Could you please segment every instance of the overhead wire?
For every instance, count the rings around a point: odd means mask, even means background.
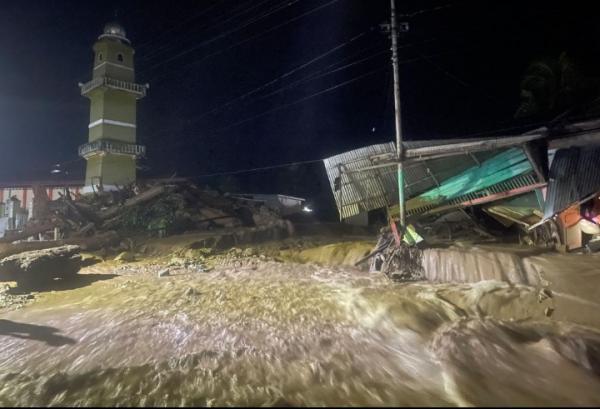
[[[280,93],[304,83],[318,79],[346,69],[377,57],[389,51],[387,50],[381,50],[370,55],[329,70],[324,72],[325,69],[339,64],[337,63],[331,64],[324,69],[320,70],[305,77],[294,81],[289,84],[285,85],[266,94],[260,95],[250,99],[247,103],[259,101]],[[206,113],[204,113],[198,117],[188,121],[179,129],[182,130],[203,118]],[[409,59],[401,61],[401,63],[407,63],[417,61],[420,59],[418,58]],[[167,130],[166,127],[160,130],[149,134],[149,136],[155,135]],[[226,108],[225,104],[217,107],[210,111],[216,112],[217,109]],[[413,44],[408,44],[403,47],[409,47]],[[440,53],[433,56],[445,54],[446,53]]]
[[[289,84],[272,91],[266,94],[257,97],[251,100],[251,102],[255,102],[269,97],[280,93],[284,91],[313,80],[321,78],[357,65],[375,58],[388,52],[388,50],[383,50],[374,53],[368,56],[355,61],[353,61],[342,66],[335,68],[325,72],[318,72],[292,82]]]
[[[362,62],[377,56],[386,51],[380,51],[367,57],[349,64],[339,69],[333,70],[322,75],[318,75],[324,70],[345,61],[344,59],[328,66],[306,77],[293,82],[265,96],[261,97],[246,99],[253,95],[268,88],[273,85],[319,61],[320,61],[365,36],[372,29],[370,28],[312,58],[311,59],[296,66],[292,69],[240,95],[235,97],[224,103],[201,113],[191,120],[187,122],[186,126],[196,122],[209,115],[223,110],[239,101],[247,100],[247,103],[257,100],[261,100],[276,93],[280,92],[312,79],[316,79],[329,74]],[[352,54],[349,58],[358,55],[377,47],[369,47]],[[409,48],[412,44],[403,46]],[[424,42],[432,41],[431,39]]]
[[[142,71],[143,72],[151,71],[151,70],[175,60],[196,50],[230,35],[243,29],[274,14],[291,6],[299,2],[301,0],[290,0],[283,3],[285,4],[279,4],[273,8],[265,12],[259,16],[255,17],[232,29],[225,31],[186,49],[174,55],[173,56],[153,65]],[[339,0],[332,0],[337,1]]]
[[[205,32],[209,31],[230,21],[256,8],[261,6],[266,3],[267,3],[273,0],[265,0],[258,2],[250,0],[233,10],[234,13],[223,19],[219,18],[217,22],[213,24],[207,24],[201,27],[200,28],[200,32]],[[150,55],[146,56],[141,60],[144,62],[148,62],[161,56],[166,51],[173,52],[172,44],[173,40],[170,41],[170,42],[150,52]],[[243,7],[251,4],[251,7],[243,8]],[[236,13],[235,10],[243,9]]]
[[[252,102],[263,99],[281,92],[281,91],[289,89],[306,82],[324,77],[331,74],[359,64],[389,52],[387,48],[386,49],[377,51],[365,57],[352,61],[341,66],[339,65],[348,60],[348,58],[329,65],[303,78],[294,81],[267,94],[255,98],[248,102]],[[406,48],[411,47],[415,44],[411,43],[398,48]],[[372,47],[367,50],[362,50],[359,54],[377,47]]]
[[[333,91],[344,86],[345,86],[381,71],[389,69],[387,65],[386,67],[375,69],[342,82],[326,88],[320,91],[286,104],[272,108],[259,114],[234,123],[222,128],[217,129],[215,132],[220,132],[240,125],[257,118],[267,115],[271,113],[303,102],[313,98]],[[405,64],[421,60],[423,58],[419,57],[401,61],[400,64]]]
[[[482,95],[488,99],[492,101],[498,102],[498,99],[490,95],[486,92],[480,92],[482,91],[477,89],[473,85],[466,82],[437,63],[435,62],[418,51],[416,52],[423,57],[426,62],[427,62],[435,68],[446,76],[459,84],[464,87],[476,91],[480,95]]]
[[[181,65],[175,69],[178,70],[194,66],[216,55],[218,55],[237,47],[250,41],[252,41],[276,30],[282,27],[300,19],[306,16],[314,13],[341,0],[331,0],[320,6],[314,8],[297,16],[291,18],[268,29],[254,35],[248,37],[227,47],[221,49],[206,55],[197,60],[192,61],[186,64]],[[164,74],[158,74],[150,79],[156,79],[164,77],[167,74],[163,73]],[[295,0],[290,4],[296,4],[294,3],[300,0]]]
[[[206,15],[206,14],[225,0],[216,0],[215,3],[204,9],[198,14],[189,17],[183,21],[176,24],[167,29],[160,32],[160,36],[162,37],[166,34],[171,32],[179,27],[181,27],[198,18]],[[135,46],[138,50],[143,48],[151,44],[156,47],[156,44],[150,39],[147,40]],[[249,3],[253,1],[251,0]]]
[[[266,170],[282,168],[287,167],[292,167],[307,164],[322,162],[322,159],[313,159],[315,160],[310,160],[291,162],[281,164],[250,168],[240,170],[219,172],[207,174],[191,176],[193,179],[201,178],[219,176],[235,175],[236,174],[249,173]]]
[[[258,86],[249,91],[230,100],[225,103],[200,114],[197,119],[200,119],[210,114],[221,110],[232,105],[236,102],[243,100],[287,78],[301,70],[334,53],[344,47],[363,37],[368,31],[363,32],[315,57],[297,66],[281,75]]]
[[[398,17],[406,18],[415,17],[415,16],[440,10],[450,8],[456,6],[456,3],[450,3],[448,4],[434,7],[425,9],[418,10],[410,13],[398,14]]]
[[[243,124],[253,120],[283,109],[299,104],[308,100],[324,94],[329,93],[335,90],[360,80],[366,77],[390,68],[388,67],[384,67],[375,69],[352,78],[319,91],[286,104],[280,105],[253,116],[249,117],[213,131],[205,135],[210,136]]]
[[[274,90],[266,94],[253,97],[246,101],[246,104],[260,101],[307,82],[321,78],[339,71],[343,70],[374,58],[388,51],[384,50],[373,54],[357,61],[354,61],[345,65],[322,73],[318,72],[317,75],[311,73],[308,77],[302,78],[284,86]],[[180,129],[184,129],[197,122],[206,116],[206,114],[212,113],[223,110],[227,106],[220,106],[200,116],[186,122]],[[167,129],[164,128],[159,131],[149,134],[149,136],[155,135]]]

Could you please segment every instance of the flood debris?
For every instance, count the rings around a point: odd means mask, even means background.
[[[70,257],[80,251],[100,251],[104,257],[112,253],[115,261],[130,262],[136,260],[136,241],[145,237],[162,237],[190,232],[211,232],[195,246],[225,250],[241,243],[285,238],[293,233],[293,227],[288,220],[283,220],[277,210],[260,203],[244,200],[231,196],[225,196],[213,191],[201,189],[187,181],[183,183],[158,183],[146,186],[137,184],[121,187],[116,191],[99,192],[83,195],[72,195],[68,189],[54,201],[39,197],[34,202],[41,204],[33,213],[33,217],[19,229],[0,239],[0,263],[9,276],[13,278],[17,267],[34,254],[39,254],[38,260],[57,260]],[[50,268],[40,261],[32,264],[40,268],[22,268],[21,275],[31,278],[35,273]],[[197,271],[207,270],[201,262],[180,267]],[[37,196],[45,195],[44,189],[36,189]],[[168,275],[163,270],[159,276]],[[64,257],[67,248],[70,253]],[[64,270],[70,272],[72,268]]]
[[[220,195],[215,192],[201,189],[190,183],[160,183],[155,185],[143,187],[136,185],[125,187],[117,191],[101,192],[73,197],[68,190],[57,200],[44,202],[43,211],[36,211],[34,216],[21,230],[1,239],[0,243],[9,243],[23,239],[33,239],[37,241],[68,240],[75,242],[80,239],[97,236],[112,231],[117,232],[124,242],[136,233],[144,233],[150,236],[163,236],[182,233],[187,231],[212,230],[218,228],[228,228],[266,226],[280,221],[281,217],[271,208],[258,204]],[[55,239],[55,228],[59,228],[59,237]],[[128,251],[132,245],[125,243]]]
[[[168,276],[170,275],[170,271],[167,267],[167,269],[160,270],[158,273],[158,277],[160,278],[163,277]]]
[[[371,253],[360,260],[355,264],[358,265],[370,259],[369,272],[380,271],[394,281],[415,281],[423,279],[422,253],[419,247],[414,243],[408,243],[403,240],[398,243],[391,228],[385,227],[380,230],[380,232],[377,243]]]

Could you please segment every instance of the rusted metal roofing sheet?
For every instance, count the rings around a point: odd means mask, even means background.
[[[544,210],[544,220],[551,218],[556,214],[600,191],[600,147],[572,147],[567,149],[560,149],[556,151],[550,170],[548,187]]]

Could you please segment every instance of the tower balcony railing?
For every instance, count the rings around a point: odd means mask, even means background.
[[[140,157],[145,156],[146,151],[146,147],[142,145],[131,144],[119,142],[103,140],[99,140],[91,142],[79,146],[79,156],[86,158],[98,154],[104,154],[108,153],[112,154],[129,155]]]
[[[85,95],[96,88],[104,87],[135,93],[138,99],[145,97],[150,84],[139,84],[121,80],[114,79],[109,77],[97,77],[86,83],[79,83],[81,91],[81,95]]]

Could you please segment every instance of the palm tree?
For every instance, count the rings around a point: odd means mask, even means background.
[[[555,115],[590,102],[600,96],[600,83],[598,78],[586,76],[564,51],[558,58],[534,61],[529,65],[521,82],[520,87],[521,102],[515,114],[515,118],[520,118],[536,116],[544,117],[550,115]]]

